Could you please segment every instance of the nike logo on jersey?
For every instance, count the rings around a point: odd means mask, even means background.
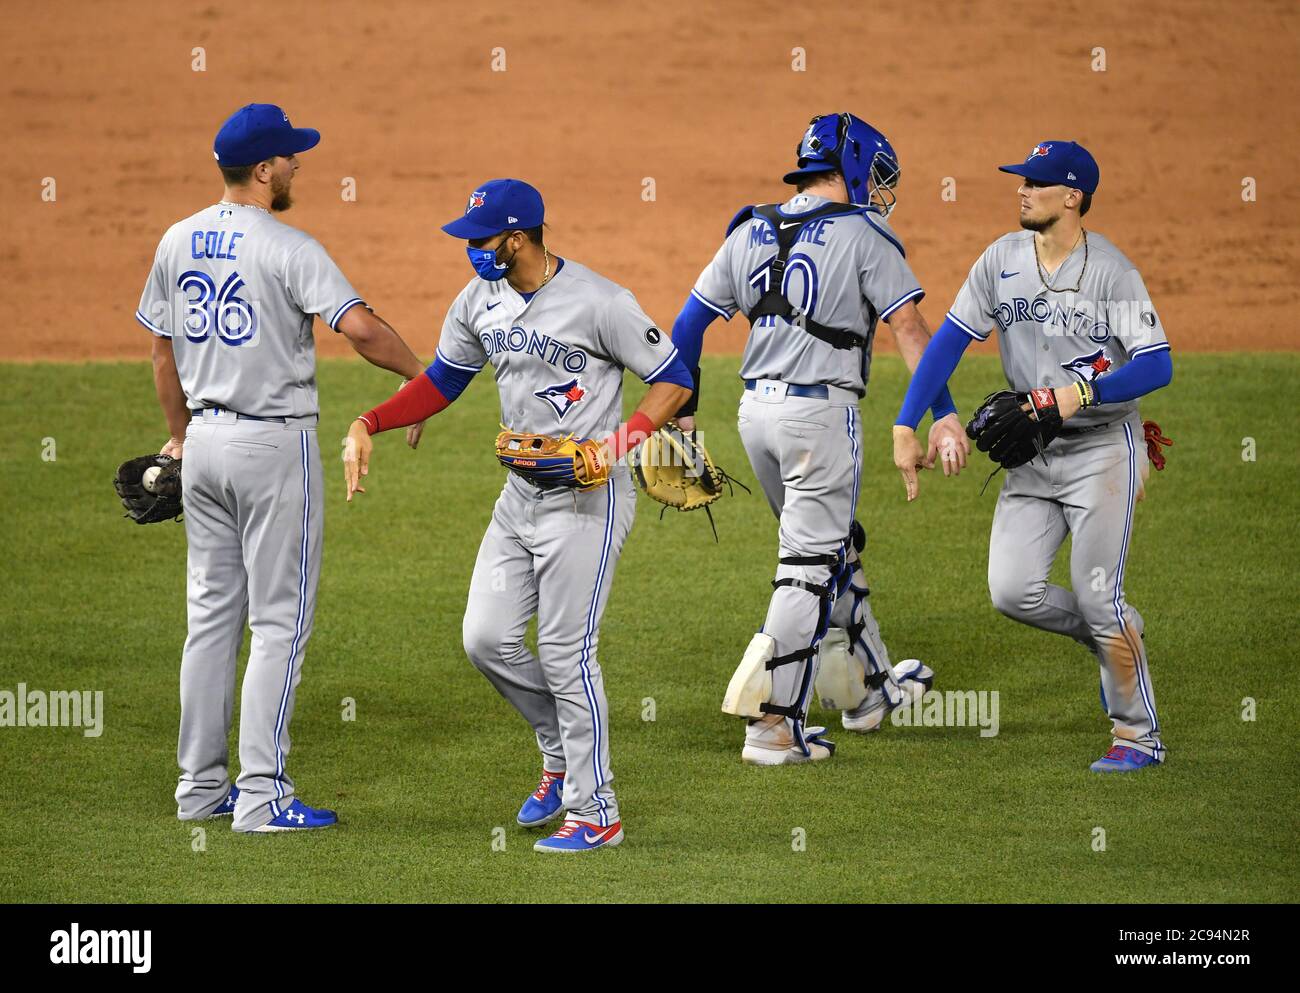
[[[796,226],[802,222],[794,221],[796,222],[782,223],[778,226],[783,230]]]
[[[1000,273],[1001,279],[1007,279],[1019,274],[1019,271],[1008,273],[1003,269]]]
[[[490,303],[486,305],[486,310],[490,311],[491,310],[500,305],[501,301],[494,303]]]

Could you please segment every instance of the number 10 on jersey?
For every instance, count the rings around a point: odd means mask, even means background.
[[[177,285],[186,296],[184,316],[182,320],[185,336],[189,341],[198,343],[207,339],[215,329],[218,339],[232,346],[243,345],[252,339],[256,332],[258,323],[255,311],[251,304],[237,295],[238,291],[246,285],[236,271],[228,276],[219,290],[211,276],[198,270],[190,270],[180,275]]]
[[[782,278],[781,292],[791,303],[799,314],[811,315],[816,308],[818,291],[818,277],[814,261],[805,253],[794,253],[788,260]],[[751,273],[748,282],[759,291],[760,296],[768,291],[771,281],[773,259],[769,259]],[[790,298],[790,288],[792,277],[797,273],[801,278],[801,296],[798,302]],[[757,326],[776,326],[777,318],[771,314],[758,319]]]

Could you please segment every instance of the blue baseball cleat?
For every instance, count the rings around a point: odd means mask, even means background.
[[[554,835],[537,841],[533,847],[536,852],[570,853],[590,851],[600,848],[618,845],[624,838],[620,820],[605,828],[593,823],[577,820],[566,820],[563,825]]]
[[[264,825],[251,829],[250,833],[290,832],[324,828],[337,823],[337,814],[332,810],[310,808],[296,798],[280,814]]]
[[[1099,773],[1126,772],[1134,771],[1152,765],[1158,764],[1154,758],[1132,747],[1114,745],[1105,755],[1090,765],[1090,770]]]
[[[233,816],[236,802],[239,796],[239,792],[238,788],[232,785],[227,798],[220,803],[208,817],[213,818],[227,816]]]
[[[535,827],[548,823],[563,813],[562,794],[564,772],[551,772],[543,769],[542,778],[536,790],[525,800],[517,816],[517,822],[524,827]]]

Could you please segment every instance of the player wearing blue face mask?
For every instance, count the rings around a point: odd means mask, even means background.
[[[532,726],[542,758],[541,780],[517,813],[518,824],[532,828],[565,816],[559,831],[534,845],[542,852],[578,852],[616,845],[624,838],[619,807],[611,783],[608,710],[597,652],[600,624],[620,551],[633,523],[635,498],[630,473],[619,460],[670,417],[691,395],[691,377],[670,340],[643,311],[631,293],[576,262],[551,255],[542,241],[544,210],[540,192],[518,179],[499,179],[475,188],[461,217],[442,227],[448,235],[469,241],[468,256],[477,274],[450,305],[432,367],[386,402],[359,417],[350,428],[344,465],[350,500],[367,471],[374,433],[418,422],[453,402],[477,372],[491,363],[500,396],[500,421],[512,431],[552,437],[572,436],[599,447],[608,480],[541,481],[509,472],[477,556],[463,626],[464,648],[471,661]],[[621,425],[623,370],[631,369],[650,386],[636,412]],[[537,652],[524,643],[532,616],[537,616]]]

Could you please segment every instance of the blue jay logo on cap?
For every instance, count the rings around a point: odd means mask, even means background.
[[[1040,143],[1036,145],[1027,157],[1026,162],[1038,157],[1047,157],[1053,145]]]
[[[478,191],[471,193],[468,201],[466,211],[467,214],[475,208],[483,206],[485,202],[485,193]]]

